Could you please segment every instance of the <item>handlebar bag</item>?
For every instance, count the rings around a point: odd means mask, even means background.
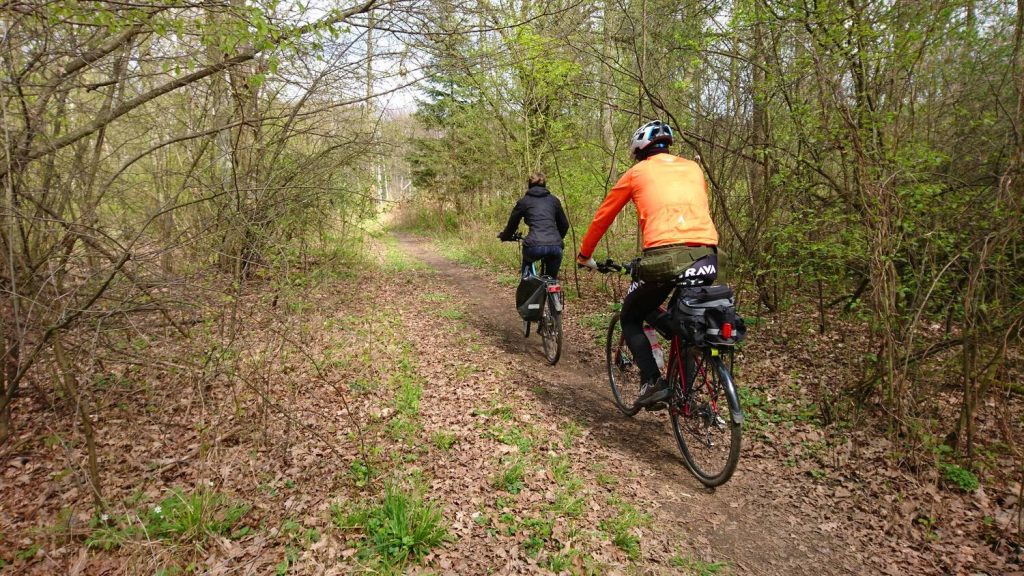
[[[682,289],[672,309],[676,328],[687,342],[697,346],[711,345],[716,346],[732,346],[743,339],[746,331],[744,320],[736,313],[734,293],[730,287],[722,285],[708,286]]]
[[[516,295],[516,299],[517,311],[523,320],[532,321],[539,321],[542,317],[544,299],[547,292],[545,282],[536,276],[529,276],[521,280],[517,288]]]

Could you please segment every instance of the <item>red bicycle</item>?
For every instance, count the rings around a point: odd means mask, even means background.
[[[686,467],[707,487],[720,486],[729,480],[736,468],[740,452],[743,417],[735,384],[731,374],[733,344],[713,344],[706,341],[699,346],[690,340],[671,312],[681,298],[687,298],[687,287],[677,287],[669,300],[669,308],[661,307],[646,319],[646,323],[671,344],[663,372],[674,392],[667,406],[676,441]],[[639,395],[641,376],[621,331],[619,312],[612,317],[608,327],[606,346],[607,371],[616,406],[627,416],[631,417],[643,409],[634,402]],[[633,281],[637,280],[637,260],[623,264],[608,260],[597,268],[603,272],[617,271],[629,273]],[[725,324],[715,329],[720,331],[714,341],[734,341],[733,325]]]

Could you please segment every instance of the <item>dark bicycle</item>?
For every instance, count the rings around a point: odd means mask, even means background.
[[[730,479],[738,463],[743,417],[735,384],[731,374],[734,346],[744,334],[743,322],[736,314],[720,316],[719,311],[733,306],[732,290],[724,286],[711,286],[696,288],[679,286],[673,292],[667,308],[662,306],[646,318],[646,323],[671,344],[663,372],[673,392],[667,406],[678,447],[687,468],[707,487],[720,486]],[[631,417],[642,409],[635,402],[640,390],[641,375],[622,334],[619,313],[615,313],[609,324],[606,343],[607,371],[615,403],[624,414]],[[629,273],[633,281],[637,280],[637,260],[623,264],[609,260],[597,267],[603,273],[614,271]]]
[[[524,337],[529,337],[532,323],[537,323],[537,332],[541,337],[545,358],[550,365],[555,365],[560,358],[562,346],[562,329],[561,316],[563,309],[562,289],[558,280],[550,276],[545,268],[538,274],[535,260],[523,271],[517,291],[517,310],[523,320]],[[520,251],[524,248],[522,244],[523,236],[517,232],[510,238],[520,243]]]

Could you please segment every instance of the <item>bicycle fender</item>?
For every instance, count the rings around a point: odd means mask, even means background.
[[[716,363],[716,367],[722,379],[732,421],[738,425],[744,423],[744,415],[741,409],[738,396],[734,382],[731,375],[724,365],[720,358]]]
[[[553,308],[557,313],[562,313],[562,305],[559,297],[555,294],[549,294]]]

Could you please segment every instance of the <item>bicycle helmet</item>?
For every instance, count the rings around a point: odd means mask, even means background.
[[[653,144],[662,144],[663,148],[673,143],[673,133],[668,124],[664,123],[659,120],[655,120],[644,125],[636,130],[630,142],[630,152],[635,158],[639,151],[646,149]]]

